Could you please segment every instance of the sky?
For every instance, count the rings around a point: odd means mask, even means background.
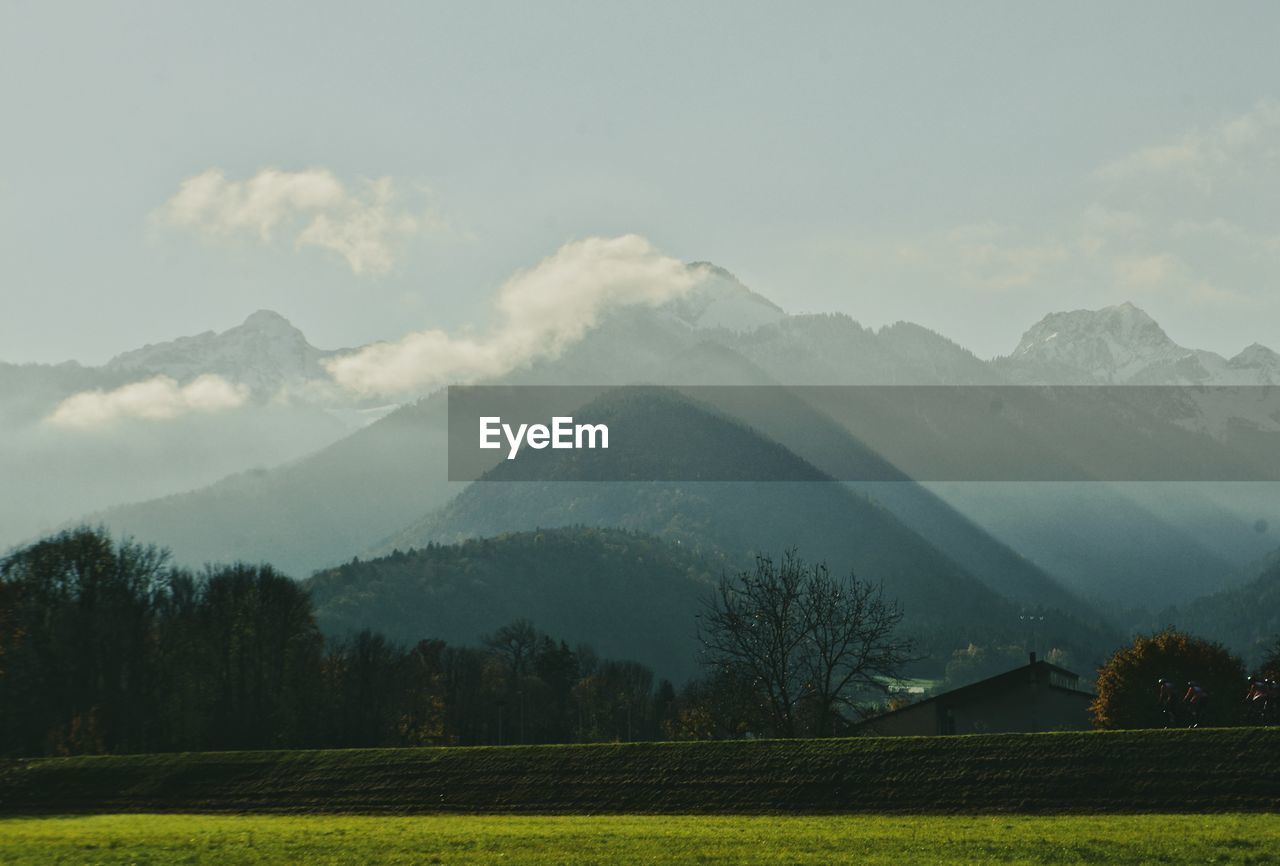
[[[1280,32],[1280,6],[1273,3],[495,3],[0,3],[0,360],[98,363],[133,346],[235,325],[260,307],[282,312],[322,348],[349,347],[433,328],[464,336],[501,318],[501,286],[571,242],[635,235],[666,257],[715,262],[791,312],[844,312],[872,327],[908,319],[939,331],[985,357],[1011,352],[1023,331],[1047,312],[1131,301],[1149,311],[1178,342],[1231,355],[1254,341],[1280,347]]]

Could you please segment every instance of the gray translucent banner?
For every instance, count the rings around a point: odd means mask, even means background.
[[[448,390],[448,472],[451,481],[800,481],[1280,481],[1280,386],[724,386],[660,387],[454,386]]]

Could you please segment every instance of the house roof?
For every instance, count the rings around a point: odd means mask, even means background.
[[[1042,660],[1037,660],[976,682],[934,695],[917,702],[862,720],[856,727],[880,721],[927,704],[966,698],[981,692],[997,689],[1012,683],[1030,673],[1036,674],[1037,681],[1043,678],[1045,687],[1092,697],[1093,693],[1082,689],[1074,688],[1054,683],[1048,675],[1055,673],[1069,678],[1074,682],[1079,680],[1079,675],[1069,670]]]

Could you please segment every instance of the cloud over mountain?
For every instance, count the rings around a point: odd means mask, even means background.
[[[326,362],[325,366],[339,384],[358,393],[394,395],[448,382],[498,376],[532,360],[556,355],[581,338],[611,308],[634,305],[655,306],[683,296],[705,276],[705,269],[690,267],[657,251],[647,239],[633,234],[612,238],[595,237],[570,242],[531,268],[516,273],[500,287],[494,304],[499,323],[485,336],[455,335],[436,329],[412,333],[394,342],[377,343]]]
[[[295,247],[316,246],[339,254],[355,274],[383,274],[392,268],[402,241],[430,226],[432,221],[413,214],[398,205],[396,190],[390,178],[362,181],[350,188],[327,170],[316,168],[293,172],[267,168],[245,180],[229,180],[221,169],[212,168],[182,181],[176,193],[160,208],[159,217],[165,223],[211,237],[249,236],[268,244],[277,233],[290,236]]]
[[[207,374],[197,377],[183,386],[171,377],[162,375],[107,391],[99,390],[80,392],[62,401],[47,420],[53,425],[68,428],[95,428],[125,419],[168,420],[193,412],[211,413],[238,408],[247,401],[250,392],[247,386],[232,383],[217,375]]]

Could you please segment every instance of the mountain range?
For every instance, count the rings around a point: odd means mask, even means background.
[[[1011,355],[996,360],[994,366],[1012,381],[1041,384],[1238,385],[1280,385],[1280,354],[1255,342],[1230,359],[1209,351],[1181,347],[1146,313],[1129,302],[1095,311],[1082,310],[1049,314],[1027,331]]]
[[[209,372],[248,386],[255,394],[265,398],[273,396],[283,389],[297,389],[311,383],[327,382],[328,376],[321,362],[341,352],[318,349],[310,344],[303,333],[280,314],[267,310],[260,310],[250,315],[242,324],[220,333],[210,331],[121,353],[104,364],[104,371],[146,375],[164,374],[183,382]]]
[[[529,477],[529,464],[502,462],[450,501],[384,542],[363,572],[355,562],[345,570],[351,585],[344,598],[361,599],[360,609],[382,604],[383,589],[370,588],[371,574],[395,570],[400,584],[415,585],[425,577],[403,558],[406,551],[451,551],[476,542],[567,527],[603,531],[621,530],[667,542],[672,550],[720,564],[724,572],[748,568],[754,554],[776,555],[790,547],[843,571],[882,583],[907,612],[906,626],[930,655],[946,656],[955,646],[1017,640],[1021,611],[1040,610],[1059,645],[1083,656],[1103,645],[1108,631],[1095,621],[1102,619],[1050,577],[1025,563],[1004,563],[1006,568],[974,574],[868,497],[836,481],[783,446],[711,406],[694,403],[669,388],[606,393],[583,410],[615,430],[655,424],[672,433],[670,442],[645,436],[625,457],[637,477],[694,477],[703,472],[722,479],[737,465],[787,481],[593,482],[598,455],[545,451],[537,455],[536,481]],[[397,589],[396,620],[406,632],[440,617],[434,595],[419,598]],[[660,604],[665,617],[692,630],[691,607],[678,599]],[[491,605],[457,621],[497,626],[496,606]],[[630,656],[658,665],[652,649],[635,643],[626,648]],[[554,606],[568,590],[546,586],[541,603]],[[616,592],[585,590],[602,603],[622,603]],[[975,536],[972,548],[982,551],[995,545]],[[571,608],[580,593],[574,589],[563,601]],[[1017,601],[1000,590],[1016,592]]]
[[[670,544],[690,545],[715,562],[744,563],[753,554],[800,543],[805,555],[885,579],[917,608],[917,622],[937,624],[948,610],[994,634],[1026,606],[1060,611],[1079,637],[1100,614],[1135,606],[1156,610],[1247,583],[1249,565],[1277,546],[1280,506],[1272,485],[1180,485],[933,483],[841,484],[831,480],[852,454],[883,460],[876,429],[800,401],[781,410],[738,405],[704,407],[699,426],[730,420],[751,435],[743,442],[828,480],[790,485],[599,485],[566,478],[544,484],[487,479],[469,486],[448,482],[442,457],[448,427],[442,392],[394,408],[350,397],[331,387],[323,363],[340,352],[315,348],[283,316],[260,310],[239,326],[125,352],[101,367],[0,365],[0,436],[27,449],[9,449],[11,478],[25,465],[25,484],[37,489],[67,454],[93,454],[37,500],[63,505],[34,522],[24,494],[7,498],[0,519],[0,543],[13,543],[86,513],[113,529],[170,546],[181,563],[233,559],[270,560],[300,577],[348,560],[508,533],[577,525],[634,531]],[[719,268],[699,264],[710,276],[690,295],[660,307],[615,309],[567,351],[514,370],[499,381],[511,384],[809,385],[1280,384],[1280,357],[1256,345],[1231,358],[1178,346],[1143,312],[1129,303],[1100,310],[1050,314],[1027,330],[1011,355],[986,361],[935,332],[905,322],[873,330],[842,314],[790,315]],[[155,424],[139,422],[107,434],[48,432],[40,420],[69,394],[164,374],[184,383],[206,372],[249,387],[253,399],[233,413]],[[1191,417],[1172,420],[1160,435],[1216,447],[1210,409],[1192,406]],[[692,461],[694,453],[671,453],[662,459]],[[1252,419],[1265,432],[1275,419]]]

